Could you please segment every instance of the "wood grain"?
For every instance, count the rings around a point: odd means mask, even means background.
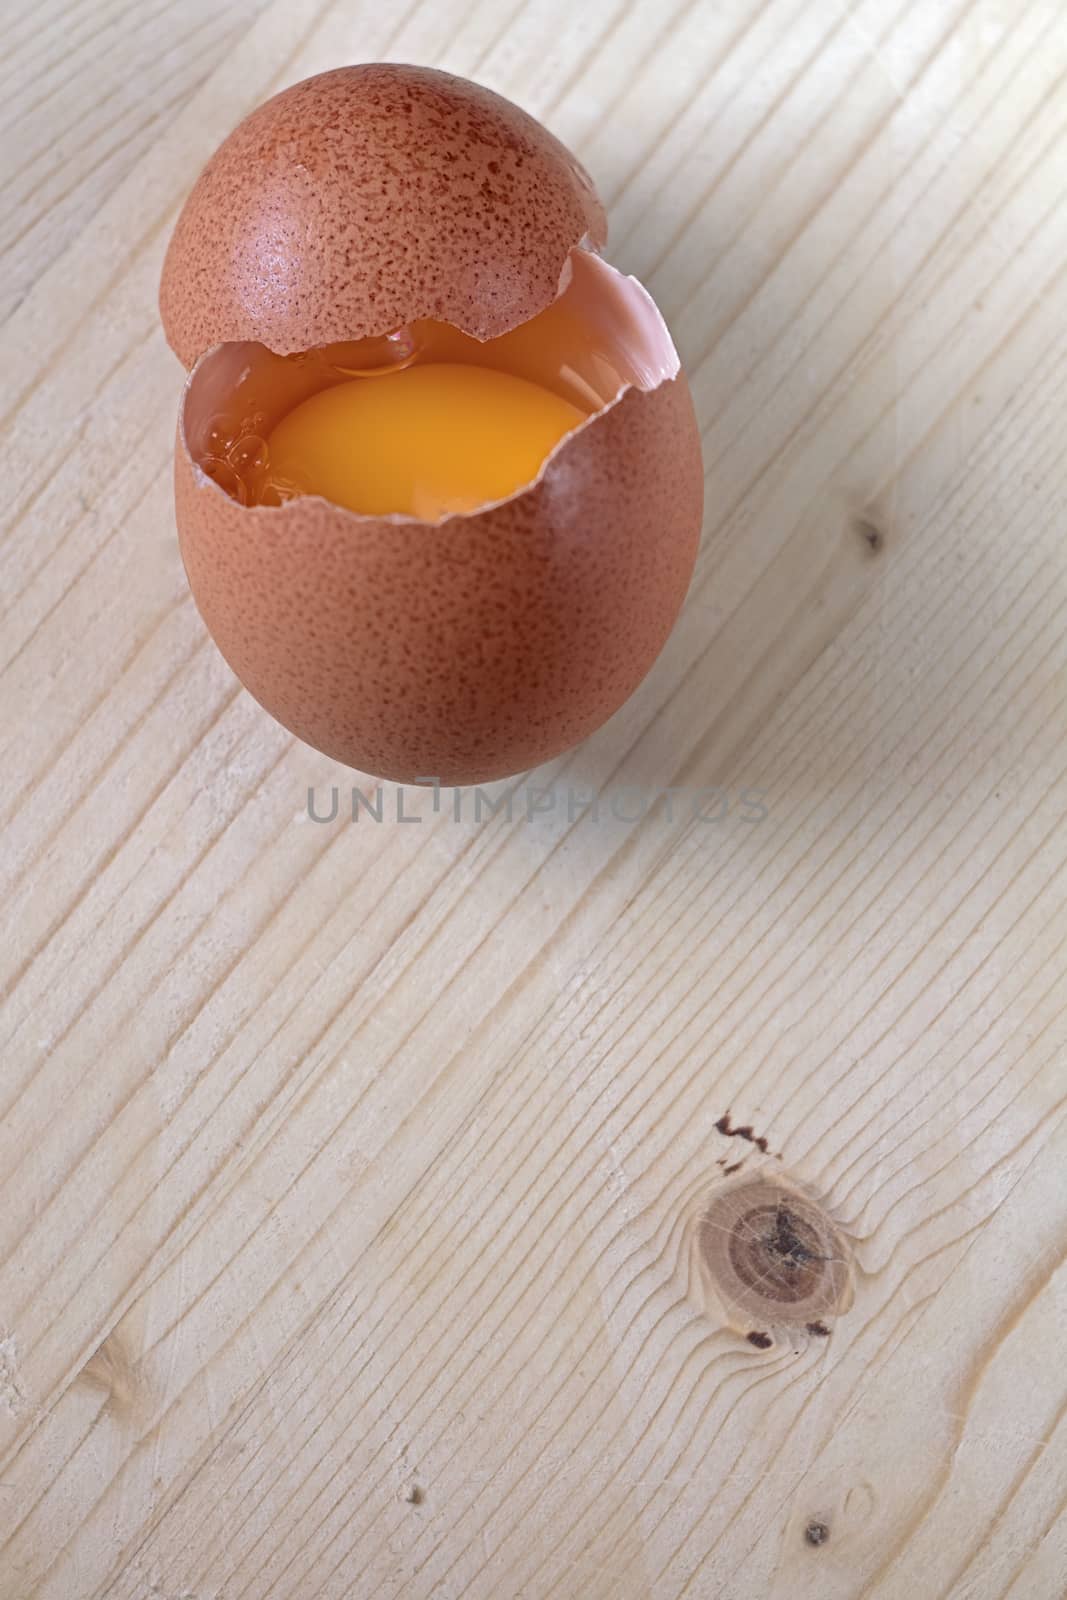
[[[133,8],[124,0],[50,0],[5,16],[0,328],[5,504],[0,531],[4,948],[0,990],[0,1594],[3,1600],[747,1600],[1060,1600],[1067,1563],[1067,1382],[1061,1358],[1067,1234],[1067,782],[1067,478],[1067,32],[1061,0],[709,0],[356,5],[320,0]],[[172,524],[169,452],[181,376],[156,324],[155,291],[167,231],[201,161],[251,105],[306,73],[364,57],[439,63],[517,98],[574,147],[610,204],[612,259],[647,282],[674,327],[700,410],[709,490],[703,549],[683,619],[651,677],[604,731],[550,768],[512,786],[513,814],[453,817],[448,793],[404,792],[412,824],[345,820],[353,776],[290,739],[239,690],[205,636],[184,585]],[[738,1325],[693,1268],[701,1216],[723,1185],[759,1174],[810,1194],[849,1245],[853,1302],[820,1333]],[[325,809],[339,786],[338,820],[309,820],[308,788]]]

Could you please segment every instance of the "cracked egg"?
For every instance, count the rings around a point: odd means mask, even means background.
[[[681,608],[696,558],[704,493],[699,438],[687,384],[664,321],[645,289],[601,259],[605,216],[585,170],[529,115],[484,88],[427,68],[371,64],[328,72],[287,89],[241,122],[204,169],[181,212],[164,264],[159,303],[168,340],[189,370],[176,441],[176,514],[181,551],[197,607],[222,654],[247,689],[284,726],[340,762],[394,781],[484,782],[527,770],[580,742],[622,705],[655,662]]]

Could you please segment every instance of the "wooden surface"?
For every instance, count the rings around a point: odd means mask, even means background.
[[[134,5],[128,0],[4,4],[1,367],[3,387],[3,973],[0,1063],[0,1597],[4,1600],[753,1600],[1063,1600],[1066,1568],[1067,976],[1065,441],[1067,434],[1067,15],[1062,0],[602,0]],[[514,96],[575,147],[610,203],[612,259],[647,281],[676,332],[702,420],[709,487],[704,544],[685,614],[656,670],[606,729],[544,774],[553,809],[459,821],[407,790],[416,825],[309,821],[305,799],[354,780],[276,728],[238,687],[206,638],[183,582],[171,512],[170,449],[181,376],[155,321],[160,256],[183,193],[215,144],[251,106],[288,81],[343,61],[378,57],[439,63]],[[693,1227],[739,1157],[813,1196],[849,1243],[855,1298],[824,1338],[772,1329],[767,1349],[750,1344],[693,1273]],[[727,791],[724,821],[611,815],[621,785]],[[566,788],[602,794],[602,816],[566,815]],[[769,1141],[769,1152],[715,1129],[724,1113]],[[763,821],[743,815],[743,787],[762,790]]]

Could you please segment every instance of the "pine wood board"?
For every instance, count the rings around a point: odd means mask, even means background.
[[[1067,1292],[1067,974],[1065,425],[1067,421],[1067,18],[1060,0],[696,0],[692,3],[181,4],[49,0],[4,15],[7,210],[0,214],[0,370],[3,374],[2,883],[5,918],[0,1020],[0,1600],[859,1600],[1062,1600],[1067,1563],[1067,1381],[1061,1355]],[[609,202],[612,260],[647,283],[674,328],[702,421],[709,499],[701,555],[683,618],[651,677],[597,737],[513,788],[513,813],[452,816],[450,799],[384,790],[385,821],[347,819],[353,776],[289,737],[240,690],[206,637],[185,587],[173,529],[169,462],[181,375],[156,323],[155,292],[166,235],[199,165],[245,111],[287,82],[343,61],[380,58],[437,63],[515,97],[573,146]],[[693,1227],[738,1159],[817,1198],[850,1245],[855,1297],[824,1338],[798,1329],[752,1345],[693,1272]]]

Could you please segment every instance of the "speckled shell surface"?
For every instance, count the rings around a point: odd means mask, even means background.
[[[483,782],[529,769],[584,739],[626,700],[657,658],[684,600],[699,540],[703,486],[698,430],[685,377],[681,375],[649,391],[633,388],[564,443],[530,490],[479,513],[434,524],[361,518],[319,499],[298,499],[277,510],[242,508],[198,472],[179,437],[176,458],[177,519],[183,558],[196,602],[221,652],[249,691],[285,726],[338,761],[396,782],[437,777],[444,785]]]
[[[160,289],[160,311],[169,342],[187,368],[216,343],[255,339],[281,354],[388,331],[419,318],[442,320],[482,340],[532,318],[554,299],[568,252],[587,235],[598,246],[606,234],[602,207],[586,174],[562,144],[520,108],[483,87],[431,69],[389,63],[340,68],[297,83],[253,111],[222,144],[203,170],[179,217],[165,260]]]

